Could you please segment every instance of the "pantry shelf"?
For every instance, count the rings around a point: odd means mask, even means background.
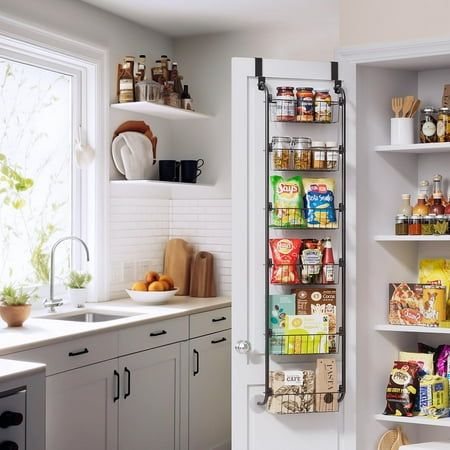
[[[450,235],[375,235],[374,240],[378,242],[411,242],[430,241],[435,242],[450,241]]]
[[[409,326],[401,325],[380,324],[375,326],[375,331],[398,332],[416,333],[437,334],[450,334],[450,328],[438,327]]]
[[[186,187],[196,189],[194,188],[211,187],[214,185],[195,183],[169,182],[165,181],[153,180],[111,180],[110,183],[116,186],[145,186],[150,187],[154,186],[165,187],[181,187],[185,188]]]
[[[210,119],[212,116],[188,110],[146,101],[136,102],[110,104],[111,108],[131,112],[147,115],[149,116],[172,120],[180,120],[203,119]]]
[[[421,425],[443,427],[450,427],[450,418],[446,418],[434,419],[428,417],[420,416],[409,417],[378,414],[374,416],[377,421],[381,421],[399,423],[415,425]]]
[[[377,152],[394,153],[415,154],[450,153],[450,143],[446,142],[447,143],[429,143],[421,144],[423,143],[404,145],[383,145],[375,146],[374,150]]]

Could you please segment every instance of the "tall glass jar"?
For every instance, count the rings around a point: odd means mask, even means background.
[[[421,143],[428,143],[437,142],[437,117],[436,119],[437,111],[434,107],[425,107],[421,112],[420,124],[419,137]]]
[[[295,121],[296,103],[294,92],[294,87],[286,86],[277,87],[277,95],[275,100],[276,106],[276,121]]]
[[[450,142],[450,108],[446,107],[439,108],[439,111],[437,125],[437,132],[438,142]]]
[[[297,104],[297,116],[296,120],[300,122],[310,122],[314,121],[314,96],[312,87],[298,87],[296,92]]]
[[[289,170],[291,166],[290,159],[290,153],[291,138],[282,136],[274,136],[272,139],[272,158],[271,158],[273,170]]]
[[[313,152],[312,160],[313,158],[312,164],[312,168],[318,170],[322,170],[326,169],[326,151],[325,142],[321,141],[313,141],[311,145],[312,147],[312,154]]]
[[[291,146],[293,157],[293,170],[307,170],[311,169],[312,162],[311,147],[311,139],[307,137],[293,137],[291,142]]]
[[[331,104],[332,100],[328,90],[317,90],[315,95],[314,104],[314,120],[317,122],[323,122],[328,123],[332,122],[332,108]]]

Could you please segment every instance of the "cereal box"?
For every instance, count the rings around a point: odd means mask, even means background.
[[[270,316],[269,321],[272,332],[272,336],[270,340],[270,353],[277,355],[283,354],[284,342],[284,337],[286,325],[286,319],[288,315],[295,315],[296,311],[296,304],[295,295],[276,295],[274,294],[269,296],[270,306]]]

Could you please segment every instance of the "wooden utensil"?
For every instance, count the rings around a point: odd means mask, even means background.
[[[397,438],[398,433],[397,430],[393,429],[394,430],[389,430],[383,434],[378,443],[378,445],[377,450],[392,450],[392,446],[393,446]]]
[[[397,436],[394,442],[391,447],[391,450],[399,450],[400,446],[403,445],[402,432],[400,427],[397,427],[396,432],[397,432]]]
[[[400,97],[393,97],[392,100],[391,105],[396,118],[400,117],[400,113],[402,110],[403,103],[403,99]]]
[[[421,101],[417,99],[417,100],[414,101],[414,103],[411,108],[409,112],[407,117],[414,117],[415,114],[419,108],[421,103]]]
[[[405,96],[403,100],[403,104],[402,109],[403,117],[408,117],[408,114],[414,103],[415,99],[415,97],[413,96]]]

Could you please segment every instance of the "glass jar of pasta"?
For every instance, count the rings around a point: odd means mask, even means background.
[[[293,156],[293,170],[310,170],[312,162],[311,147],[311,139],[307,137],[292,137],[291,147]]]
[[[290,158],[291,150],[290,152],[291,137],[275,136],[272,139],[272,147],[271,145],[272,152],[272,156],[271,161],[273,170],[289,170],[291,166],[291,156]]]

